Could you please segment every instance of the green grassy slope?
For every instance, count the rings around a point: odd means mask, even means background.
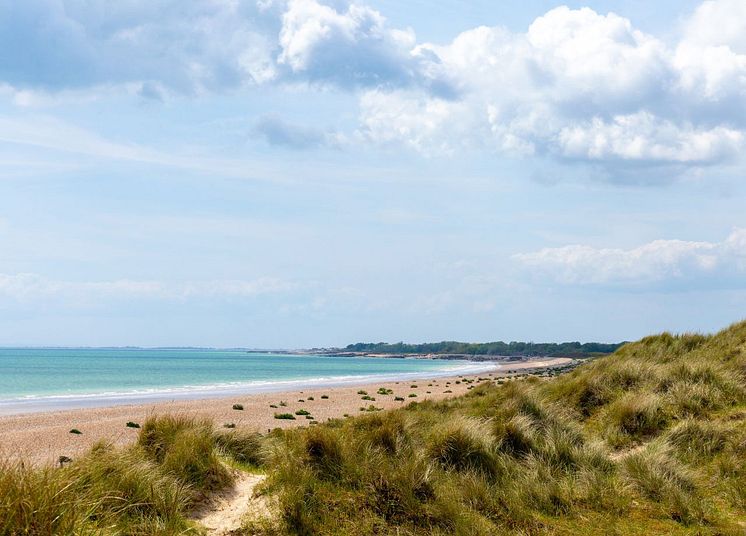
[[[399,410],[371,414],[263,436],[216,430],[210,423],[176,417],[152,419],[143,425],[138,444],[123,450],[102,445],[62,469],[33,469],[16,465],[0,466],[0,534],[199,534],[199,529],[185,519],[192,505],[203,496],[232,482],[226,464],[260,466],[268,475],[263,491],[276,508],[273,521],[247,523],[245,534],[475,534],[629,534],[744,534],[746,530],[746,322],[711,336],[663,334],[625,345],[613,355],[591,361],[560,377],[476,382],[468,395],[441,402],[414,403]]]
[[[612,355],[590,362],[565,375],[546,381],[535,379],[481,385],[465,396],[445,402],[413,404],[402,410],[351,419],[284,435],[275,451],[267,491],[279,497],[280,525],[246,527],[250,532],[306,534],[742,534],[746,533],[746,322],[712,336],[663,334],[628,344]]]

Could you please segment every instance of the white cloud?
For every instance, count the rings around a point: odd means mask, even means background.
[[[601,15],[588,8],[574,10],[561,6],[536,19],[525,33],[512,33],[504,29],[481,27],[464,32],[447,45],[420,44],[415,51],[437,59],[429,63],[432,71],[446,73],[459,94],[456,99],[445,99],[424,90],[377,90],[361,96],[361,134],[373,142],[405,144],[427,154],[449,152],[467,147],[517,155],[543,154],[563,158],[615,165],[620,160],[644,164],[701,165],[734,161],[745,146],[746,115],[738,104],[746,94],[746,57],[739,55],[737,45],[724,38],[715,48],[688,40],[688,32],[674,49],[657,38],[635,29],[630,21],[612,13]],[[724,1],[719,11],[736,16],[743,7],[733,8]]]
[[[169,93],[195,94],[268,84],[303,83],[360,91],[360,124],[354,137],[362,143],[402,146],[429,155],[471,150],[519,155],[540,155],[615,167],[622,161],[656,168],[669,163],[672,170],[737,161],[746,144],[746,8],[743,0],[707,0],[687,20],[673,44],[636,29],[632,21],[615,14],[560,6],[537,18],[523,33],[499,27],[479,27],[464,31],[447,44],[418,43],[413,29],[393,28],[379,11],[358,2],[317,0],[266,0],[258,3],[214,1],[184,4],[175,0],[156,2],[79,2],[60,0],[22,3],[0,0],[0,84],[21,106],[53,100],[52,94],[84,88],[106,92],[116,88],[157,101]],[[293,131],[286,144],[291,147],[314,145],[319,133]]]
[[[722,283],[732,280],[741,285],[746,283],[743,279],[746,274],[746,229],[735,229],[723,242],[697,242],[677,240],[657,240],[632,249],[598,248],[580,245],[573,245],[557,248],[546,248],[533,253],[515,254],[512,258],[536,276],[563,284],[578,285],[646,285],[658,283],[669,283],[684,280],[691,282],[696,279],[708,280],[719,277]]]
[[[630,115],[614,117],[608,122],[598,117],[584,123],[563,127],[558,133],[556,143],[559,150],[563,156],[593,160],[604,160],[617,158],[625,160],[635,160],[690,163],[706,163],[720,160],[734,154],[743,146],[744,134],[740,131],[722,126],[711,128],[697,128],[690,124],[677,125],[671,121],[658,119],[646,111]]]
[[[314,80],[332,81],[344,86],[379,84],[394,80],[397,84],[411,77],[410,66],[411,58],[409,52],[415,44],[414,32],[390,29],[386,26],[385,19],[380,13],[364,5],[350,4],[344,12],[314,0],[290,0],[288,7],[282,17],[282,28],[279,35],[281,51],[277,62],[289,66],[294,73],[302,73]]]

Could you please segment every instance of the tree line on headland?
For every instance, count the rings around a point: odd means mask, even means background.
[[[613,353],[625,343],[599,343],[595,342],[583,343],[578,342],[546,343],[520,342],[513,341],[508,343],[502,341],[483,343],[468,343],[453,341],[443,341],[435,343],[409,344],[401,342],[395,343],[358,343],[346,345],[345,350],[349,352],[381,353],[388,354],[447,354],[503,356],[524,356],[528,357],[539,356],[553,357],[557,356],[570,357],[582,357]]]

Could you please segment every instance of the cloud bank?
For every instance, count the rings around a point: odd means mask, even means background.
[[[581,245],[573,245],[557,248],[547,248],[534,252],[513,255],[513,259],[535,276],[544,280],[565,285],[635,285],[640,286],[664,283],[687,282],[687,288],[695,288],[698,282],[704,285],[715,284],[740,287],[746,286],[746,229],[735,229],[723,242],[702,242],[675,240],[657,240],[632,249],[598,248]]]
[[[741,0],[707,0],[685,21],[674,43],[636,29],[632,21],[615,14],[560,6],[535,19],[524,33],[484,26],[466,30],[446,44],[419,42],[412,28],[392,28],[383,14],[363,4],[314,0],[265,0],[258,2],[121,2],[53,0],[26,2],[0,1],[0,82],[17,91],[53,91],[120,86],[145,98],[159,100],[170,94],[194,94],[235,90],[260,85],[308,84],[311,88],[332,88],[359,93],[359,124],[353,137],[363,144],[402,146],[429,155],[451,154],[463,150],[518,156],[538,155],[562,161],[614,167],[626,165],[681,170],[737,161],[746,143],[746,10]],[[301,139],[283,136],[288,129],[277,120],[263,124],[264,136],[285,146],[314,145],[312,132],[301,133]]]

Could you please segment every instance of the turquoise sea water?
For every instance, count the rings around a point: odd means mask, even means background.
[[[238,350],[184,349],[6,349],[0,349],[0,413],[132,403],[157,400],[194,398],[287,389],[303,386],[339,385],[387,379],[398,379],[475,372],[488,369],[490,365],[440,360],[338,357],[254,353]]]

